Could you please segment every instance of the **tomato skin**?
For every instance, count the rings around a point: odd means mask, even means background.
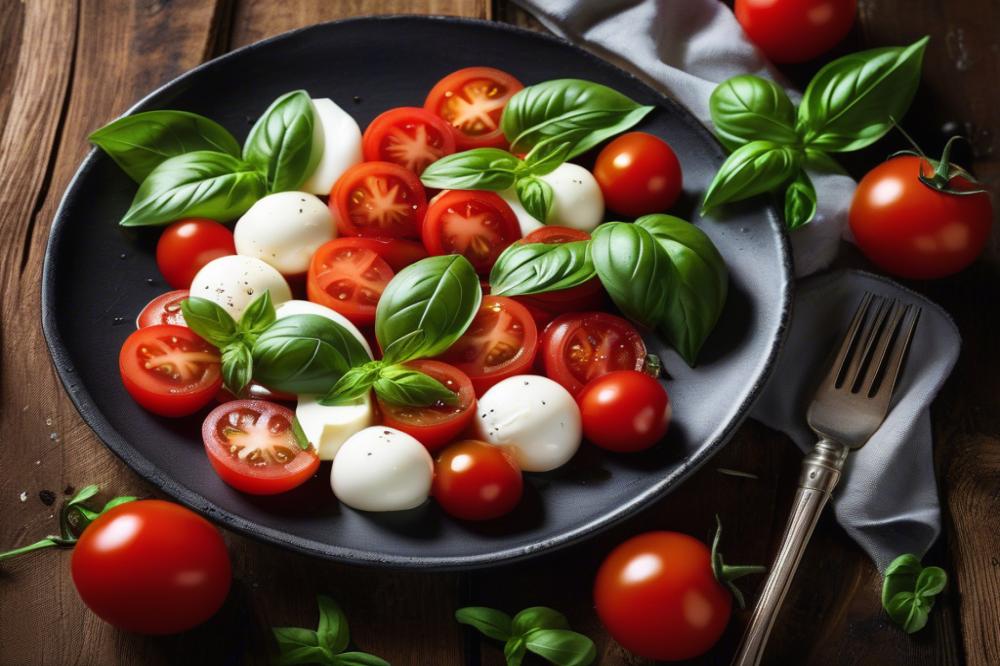
[[[74,548],[71,563],[72,578],[82,601],[100,618],[124,631],[158,635],[178,633],[199,625],[214,615],[225,601],[231,585],[231,566],[225,544],[218,530],[205,519],[180,505],[160,500],[151,499],[128,502],[108,510],[86,528]]]
[[[503,250],[520,238],[520,227],[514,212],[502,198],[493,192],[453,190],[439,194],[429,207],[422,227],[422,237],[424,245],[430,255],[435,256],[456,253],[464,254],[480,275],[487,275]],[[471,228],[468,235],[464,237],[460,234]]]
[[[660,441],[667,431],[671,415],[671,408],[667,392],[657,380],[643,372],[632,370],[613,371],[591,380],[583,389],[578,397],[581,413],[584,437],[601,448],[617,452],[634,452],[648,449]]]
[[[645,361],[646,348],[641,336],[627,320],[609,313],[596,311],[571,313],[557,317],[545,328],[540,345],[540,357],[542,368],[547,377],[561,384],[574,396],[578,397],[585,384],[597,377],[616,370],[642,370]]]
[[[491,520],[505,515],[514,509],[521,499],[523,491],[523,478],[520,470],[511,458],[502,449],[477,440],[465,440],[452,445],[440,453],[435,462],[435,474],[432,489],[432,495],[446,513],[461,520],[476,521]]]
[[[224,256],[236,254],[233,232],[216,221],[205,219],[193,218],[172,223],[162,233],[156,246],[156,260],[160,271],[169,285],[175,289],[188,289],[198,271],[212,260]]]
[[[433,453],[454,440],[472,422],[476,402],[473,384],[466,374],[451,365],[437,361],[427,359],[407,362],[406,366],[428,375],[442,383],[458,395],[458,405],[451,407],[445,406],[430,408],[408,408],[391,405],[376,396],[383,424],[411,435]]]
[[[633,217],[664,212],[675,204],[682,191],[683,177],[680,163],[672,148],[660,138],[644,132],[630,132],[615,138],[598,155],[593,172],[609,209],[622,215]]]
[[[329,206],[336,222],[338,234],[344,236],[387,237],[396,238],[418,238],[427,207],[426,195],[423,186],[413,172],[393,162],[374,161],[360,163],[346,170],[334,185],[329,198]]]
[[[750,40],[774,63],[798,63],[810,60],[828,51],[845,37],[853,24],[856,12],[856,0],[735,0],[734,13]]]
[[[875,167],[858,184],[849,213],[850,226],[858,246],[869,259],[883,270],[895,276],[913,279],[932,279],[948,276],[965,268],[975,260],[989,241],[993,220],[992,205],[988,194],[956,195],[937,191],[918,180],[921,166],[928,177],[933,172],[930,164],[915,156],[898,156]],[[956,176],[949,182],[952,189],[971,190],[976,186],[966,179]]]
[[[612,637],[623,647],[637,655],[653,660],[674,661],[689,659],[705,653],[719,640],[727,625],[732,609],[732,595],[712,574],[710,549],[693,537],[675,532],[657,531],[639,535],[626,541],[613,550],[603,562],[595,578],[594,599],[598,616]]]
[[[306,279],[306,290],[308,300],[325,306],[345,316],[357,326],[368,326],[374,323],[377,303],[383,291],[395,272],[374,246],[378,239],[346,237],[333,239],[317,249],[311,260]]]
[[[511,96],[523,88],[523,84],[510,74],[491,67],[468,67],[454,72],[441,79],[430,91],[423,108],[441,117],[454,128],[458,150],[487,147],[505,147],[507,143],[499,122],[504,107]],[[466,109],[474,109],[478,103],[483,113],[475,115],[469,122],[464,122],[460,112]]]
[[[428,256],[427,251],[420,242],[395,238],[355,237],[335,240],[349,241],[351,246],[361,249],[367,249],[372,251],[384,260],[394,272],[398,272],[407,266]]]
[[[383,161],[396,163],[419,175],[431,163],[456,151],[455,133],[453,128],[440,117],[420,107],[398,107],[387,111],[376,117],[364,132],[362,149],[365,161]]]
[[[178,289],[160,295],[151,300],[142,310],[137,317],[136,326],[140,328],[160,324],[168,324],[182,326],[186,325],[180,306],[181,302],[189,297],[189,291],[185,289]]]

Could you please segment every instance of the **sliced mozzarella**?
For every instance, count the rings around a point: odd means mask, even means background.
[[[553,188],[553,205],[546,223],[592,232],[601,222],[604,215],[604,201],[600,187],[593,175],[584,167],[570,163],[564,163],[548,174],[540,177]]]
[[[426,449],[414,438],[400,431],[383,426],[373,426],[356,433],[343,443],[334,459],[331,474],[331,487],[340,501],[356,509],[367,511],[393,511],[415,508],[427,500],[433,477],[433,461]]]
[[[321,460],[333,460],[344,442],[356,433],[376,423],[371,397],[365,394],[356,404],[332,406],[321,405],[318,401],[318,396],[300,396],[297,404],[296,415],[308,440],[316,446]]]
[[[289,276],[304,273],[308,268],[311,257],[318,247],[336,236],[334,221],[328,206],[315,196],[305,192],[288,191],[271,194],[259,200],[239,219],[234,228],[234,237],[237,254],[255,257],[271,265],[284,275]]]
[[[343,315],[324,306],[310,301],[296,300],[290,300],[283,303],[276,308],[276,317],[279,319],[293,315],[312,314],[324,317],[344,327],[360,342],[370,357],[372,357],[372,351],[368,342],[358,328]]]
[[[214,301],[238,320],[246,307],[266,290],[270,292],[270,297],[273,304],[277,305],[291,299],[291,293],[288,283],[276,269],[257,258],[239,255],[229,255],[212,260],[197,273],[191,284],[190,295]]]
[[[580,411],[572,395],[558,383],[545,377],[534,375],[519,375],[504,380],[491,387],[478,401],[476,417],[476,429],[480,438],[491,444],[504,447],[511,453],[522,470],[532,472],[545,472],[559,467],[571,459],[579,447],[582,435]]]
[[[359,126],[350,115],[328,98],[313,99],[316,122],[314,124],[314,145],[323,145],[322,154],[318,164],[311,174],[301,186],[301,190],[317,194],[328,195],[337,179],[350,167],[362,161],[362,136]]]
[[[522,237],[546,225],[532,216],[531,216],[521,204],[514,189],[509,187],[509,189],[498,192],[499,196],[510,205],[518,220]]]

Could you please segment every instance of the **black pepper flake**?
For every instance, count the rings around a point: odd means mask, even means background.
[[[63,492],[64,492],[65,495],[71,495],[75,492],[75,488],[71,485],[67,485]]]
[[[39,491],[39,498],[42,503],[47,506],[51,506],[55,503],[56,496],[54,492],[48,489]]]
[[[299,210],[299,214],[302,214],[303,213],[303,209],[301,207]]]

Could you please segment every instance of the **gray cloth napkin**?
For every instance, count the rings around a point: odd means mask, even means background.
[[[847,324],[864,290],[922,305],[923,313],[893,407],[885,423],[867,445],[848,459],[844,476],[833,500],[837,520],[882,569],[897,555],[907,552],[923,555],[940,533],[940,511],[932,461],[932,434],[928,408],[956,361],[961,340],[954,323],[940,307],[888,280],[855,271],[844,271],[800,281],[787,342],[771,381],[757,404],[752,417],[787,434],[805,451],[816,441],[805,423],[805,407],[826,355]],[[555,33],[621,65],[685,105],[704,123],[711,127],[707,101],[716,84],[735,74],[752,73],[780,80],[772,68],[746,38],[731,11],[718,0],[514,0]],[[828,266],[835,257],[846,228],[846,216],[856,182],[847,176],[811,173],[819,196],[817,219],[791,235],[796,274],[803,277]]]

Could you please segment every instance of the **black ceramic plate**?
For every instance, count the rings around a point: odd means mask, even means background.
[[[137,186],[104,155],[92,151],[75,176],[53,223],[44,269],[42,306],[44,330],[56,368],[77,409],[101,439],[138,473],[170,495],[226,527],[309,554],[352,563],[411,568],[469,568],[525,558],[577,542],[660,498],[720,448],[745,416],[774,362],[788,313],[791,280],[788,247],[776,215],[762,200],[732,212],[725,221],[699,220],[729,264],[732,285],[726,310],[693,371],[670,352],[664,354],[675,413],[666,442],[643,455],[611,456],[585,445],[571,464],[551,474],[529,476],[524,501],[513,514],[489,526],[464,525],[444,516],[432,502],[417,510],[388,514],[364,514],[338,504],[328,486],[329,462],[311,482],[281,497],[259,498],[241,494],[223,484],[206,461],[200,438],[200,416],[171,421],[148,414],[129,398],[118,376],[118,352],[143,304],[168,288],[158,273],[154,257],[156,230],[123,231],[116,223],[128,206]],[[316,97],[330,97],[365,127],[378,113],[395,106],[421,104],[427,91],[442,76],[461,67],[487,64],[510,72],[527,84],[562,77],[584,78],[606,84],[641,102],[658,106],[638,128],[669,140],[684,168],[685,196],[679,212],[693,217],[696,202],[725,156],[711,135],[684,109],[612,65],[556,39],[492,23],[440,18],[393,17],[362,19],[319,25],[255,44],[198,67],[144,98],[132,112],[164,108],[192,110],[217,120],[242,139],[253,120],[279,94],[302,87]]]

